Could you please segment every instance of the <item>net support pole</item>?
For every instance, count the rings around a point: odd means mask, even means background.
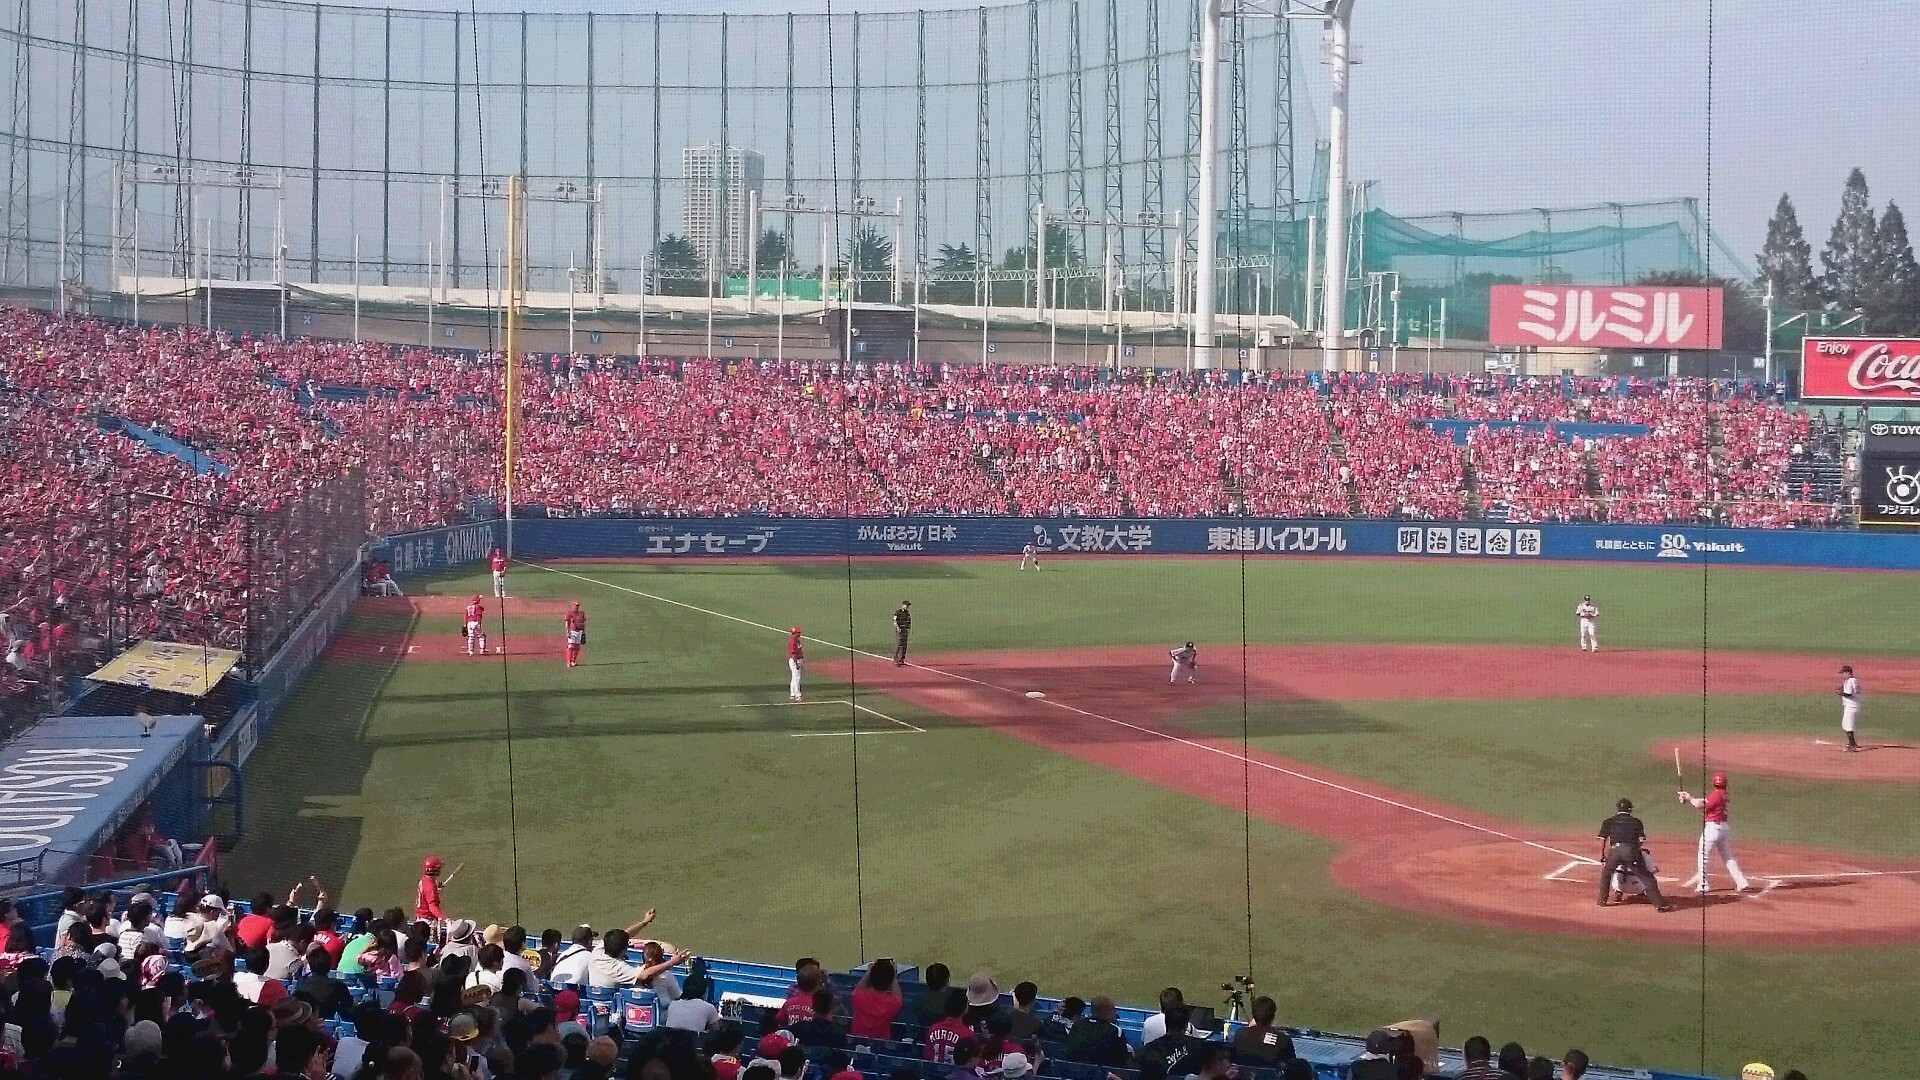
[[[505,366],[503,416],[504,423],[503,498],[505,516],[505,555],[513,557],[513,502],[517,407],[517,367],[516,363],[520,264],[519,253],[520,235],[521,177],[516,175],[509,178],[507,197],[507,245],[504,322]]]
[[[1348,272],[1348,130],[1350,59],[1350,21],[1352,0],[1341,0],[1330,12],[1331,105],[1329,110],[1325,277],[1323,292],[1322,365],[1324,371],[1339,371],[1343,358]]]

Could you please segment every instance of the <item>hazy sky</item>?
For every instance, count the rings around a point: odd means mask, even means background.
[[[1376,181],[1375,203],[1396,212],[1479,211],[1707,196],[1708,0],[1357,0],[1354,29],[1362,63],[1355,73],[1353,167],[1356,178]],[[1713,0],[1713,226],[1738,256],[1751,264],[1777,196],[1792,192],[1816,252],[1830,229],[1844,178],[1854,164],[1865,168],[1877,206],[1891,199],[1920,212],[1920,0],[1851,0],[1844,4],[1794,0]],[[895,10],[976,6],[947,0],[787,0],[681,0],[661,4],[544,0],[479,0],[480,10],[733,12]],[[1325,128],[1326,78],[1317,26],[1299,23],[1297,123],[1303,163]],[[467,9],[469,0],[396,1],[394,5]]]

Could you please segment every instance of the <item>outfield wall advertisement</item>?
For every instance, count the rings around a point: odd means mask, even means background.
[[[697,519],[528,519],[513,523],[514,556],[522,559],[608,558],[697,559],[864,556],[1017,556],[1027,543],[1051,557],[1135,555],[1290,555],[1328,557],[1389,556],[1507,560],[1577,560],[1920,570],[1920,537],[1868,533],[1621,525],[1538,525],[1378,521],[1253,519],[1060,519],[929,517],[813,520],[761,518]],[[419,574],[483,562],[505,529],[496,522],[402,535],[376,545],[374,556],[388,558],[397,574]]]

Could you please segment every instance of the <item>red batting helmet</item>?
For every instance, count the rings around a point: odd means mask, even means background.
[[[481,594],[475,594],[471,597],[474,602],[478,602],[482,600]]]
[[[1728,785],[1728,779],[1725,773],[1716,773],[1711,780],[1715,788],[1726,788]]]
[[[423,861],[422,866],[423,872],[429,875],[437,875],[442,868],[443,863],[439,857],[432,855],[427,855]]]

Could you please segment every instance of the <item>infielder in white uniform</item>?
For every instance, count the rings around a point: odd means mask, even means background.
[[[1193,642],[1189,641],[1182,647],[1170,650],[1172,665],[1169,683],[1177,683],[1184,669],[1187,683],[1195,683],[1197,678],[1197,650]]]
[[[1021,563],[1019,568],[1022,572],[1032,567],[1037,573],[1040,569],[1037,547],[1030,542],[1023,546]]]
[[[1678,793],[1680,800],[1702,810],[1704,824],[1698,847],[1696,890],[1703,895],[1709,891],[1709,856],[1715,853],[1719,855],[1738,892],[1749,891],[1749,883],[1732,852],[1730,841],[1728,782],[1726,774],[1716,774],[1713,778],[1714,789],[1706,798],[1695,798],[1683,789]]]
[[[1597,633],[1597,622],[1600,612],[1590,596],[1584,596],[1581,603],[1576,608],[1579,644],[1582,651],[1598,652]]]
[[[1842,679],[1838,692],[1842,702],[1841,727],[1845,737],[1843,752],[1858,752],[1859,748],[1856,739],[1856,731],[1861,699],[1861,689],[1850,665],[1844,665],[1839,669]]]

